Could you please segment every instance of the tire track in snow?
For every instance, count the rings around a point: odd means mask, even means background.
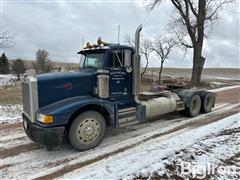
[[[6,168],[8,168],[14,165],[15,164],[4,164],[6,165],[1,165],[0,168],[0,170],[2,170]]]
[[[180,122],[186,120],[186,117],[182,117],[178,114],[172,114],[174,115],[163,116],[164,120],[162,119],[159,121],[152,121],[140,124],[137,124],[126,127],[128,129],[122,128],[120,128],[108,131],[105,138],[105,142],[104,142],[97,147],[99,149],[94,149],[93,151],[89,150],[88,152],[93,154],[99,151],[104,148],[109,147],[111,147],[111,145],[116,144],[122,141],[125,141],[127,136],[129,138],[126,140],[129,140],[136,137],[141,135],[144,133],[154,131],[159,127],[160,128],[164,128],[173,123]],[[67,163],[73,161],[71,160],[78,159],[79,155],[75,155],[71,156],[68,156],[64,159],[60,159],[46,163],[45,164],[44,166],[48,166],[52,168],[58,166],[62,165],[63,162],[67,164]],[[215,107],[213,112],[229,105],[229,104],[225,103],[227,104],[222,104]],[[154,130],[152,126],[156,127],[156,128]],[[85,156],[85,154],[81,155],[80,156]],[[155,123],[158,123],[157,127]],[[131,133],[134,131],[135,134]],[[177,118],[178,119],[173,119],[173,118]]]
[[[164,126],[169,123],[169,124],[175,122],[179,122],[186,119],[186,117],[182,116],[178,113],[170,113],[172,114],[163,115],[159,117],[154,120],[145,122],[144,124],[136,123],[137,124],[126,125],[122,126],[117,129],[108,129],[107,135],[105,136],[118,136],[119,134],[128,133],[131,131],[147,128],[147,125],[152,125],[150,124],[157,121],[157,120],[161,121],[162,125]],[[16,141],[21,141],[21,143],[28,144],[29,144],[29,139],[26,135],[23,129],[20,130],[16,131],[15,131],[11,133],[10,132],[2,134],[0,132],[0,142],[3,146],[7,146],[8,142],[12,142],[13,140],[16,144]],[[216,112],[215,111],[228,106],[230,104],[226,103],[223,103],[225,104],[219,104],[214,108],[212,112]],[[8,149],[4,147],[2,147],[5,149]]]
[[[1,132],[5,130],[6,131],[8,131],[14,129],[21,128],[22,126],[22,122],[16,122],[18,123],[8,124],[3,124],[3,122],[0,126],[0,130]]]
[[[136,130],[140,131],[145,129],[147,130],[148,128],[151,129],[151,124],[155,122],[158,123],[155,121],[150,121],[143,124],[132,125],[127,127],[127,129],[121,128],[123,129],[118,129],[113,132],[110,130],[107,135],[109,138],[107,143],[102,146],[100,144],[99,148],[104,148],[110,146],[115,143],[119,143],[119,139],[115,139],[120,135],[129,134],[131,134],[131,131],[135,131]],[[34,143],[29,143],[29,140],[25,134],[25,136],[27,143],[25,144],[15,146],[8,148],[2,148],[1,151],[1,158],[11,157],[19,155],[19,154],[28,152],[39,149],[44,147]],[[172,115],[167,115],[165,119],[160,121],[161,128],[163,128],[173,123],[180,122],[186,120],[186,117],[182,117],[179,115],[174,114]],[[55,162],[46,163],[46,166],[52,166],[50,167],[59,166],[61,163],[58,162],[62,162],[66,163],[71,161],[76,158],[78,158],[75,156],[73,157],[67,157],[67,158],[54,161]],[[216,106],[212,112],[213,113],[217,111],[222,108],[226,107],[230,104],[225,103],[220,105]],[[143,133],[137,133],[133,135],[131,135],[128,139],[134,138],[138,136]],[[149,124],[149,127],[146,127],[147,124]],[[173,119],[177,117],[179,117],[177,119]],[[14,139],[14,141],[16,140],[18,139]],[[20,137],[18,140],[21,139]],[[125,132],[122,131],[124,130]],[[115,132],[118,131],[117,133]]]
[[[15,146],[11,148],[6,149],[2,148],[1,150],[0,157],[1,159],[11,156],[15,156],[22,153],[38,149],[42,148],[41,146],[35,143],[29,143],[31,144],[26,144]]]

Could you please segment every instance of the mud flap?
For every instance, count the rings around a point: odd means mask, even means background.
[[[143,122],[146,121],[146,106],[144,105],[138,105],[136,106],[137,110],[136,112],[137,114],[137,119],[139,122]]]

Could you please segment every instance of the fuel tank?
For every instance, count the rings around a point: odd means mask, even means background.
[[[164,114],[176,111],[177,109],[177,101],[181,100],[180,99],[177,95],[173,94],[169,94],[168,96],[162,97],[153,98],[148,100],[141,101],[141,104],[146,106],[146,118],[147,120],[161,115]]]

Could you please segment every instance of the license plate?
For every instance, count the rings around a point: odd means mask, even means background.
[[[24,120],[23,124],[25,129],[27,130],[28,124],[26,120]]]

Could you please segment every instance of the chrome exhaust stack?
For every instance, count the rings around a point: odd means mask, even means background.
[[[165,95],[167,96],[165,97],[150,98],[149,100],[140,101],[139,98],[141,91],[141,62],[139,53],[140,51],[140,32],[142,29],[142,25],[141,25],[136,29],[135,36],[135,51],[133,59],[132,68],[133,66],[133,74],[132,78],[133,84],[132,91],[134,98],[134,100],[137,105],[137,119],[143,119],[148,120],[158,116],[164,114],[171,112],[176,111],[177,105],[177,101],[181,100],[178,96],[173,93],[169,93]],[[142,118],[142,114],[140,113],[144,113],[144,118]]]
[[[133,69],[133,74],[132,78],[133,84],[132,91],[134,98],[135,103],[137,104],[141,104],[139,97],[141,89],[141,74],[140,76],[141,70],[141,65],[139,52],[140,42],[140,32],[142,29],[142,25],[141,25],[136,29],[135,36],[135,51],[132,65]]]

